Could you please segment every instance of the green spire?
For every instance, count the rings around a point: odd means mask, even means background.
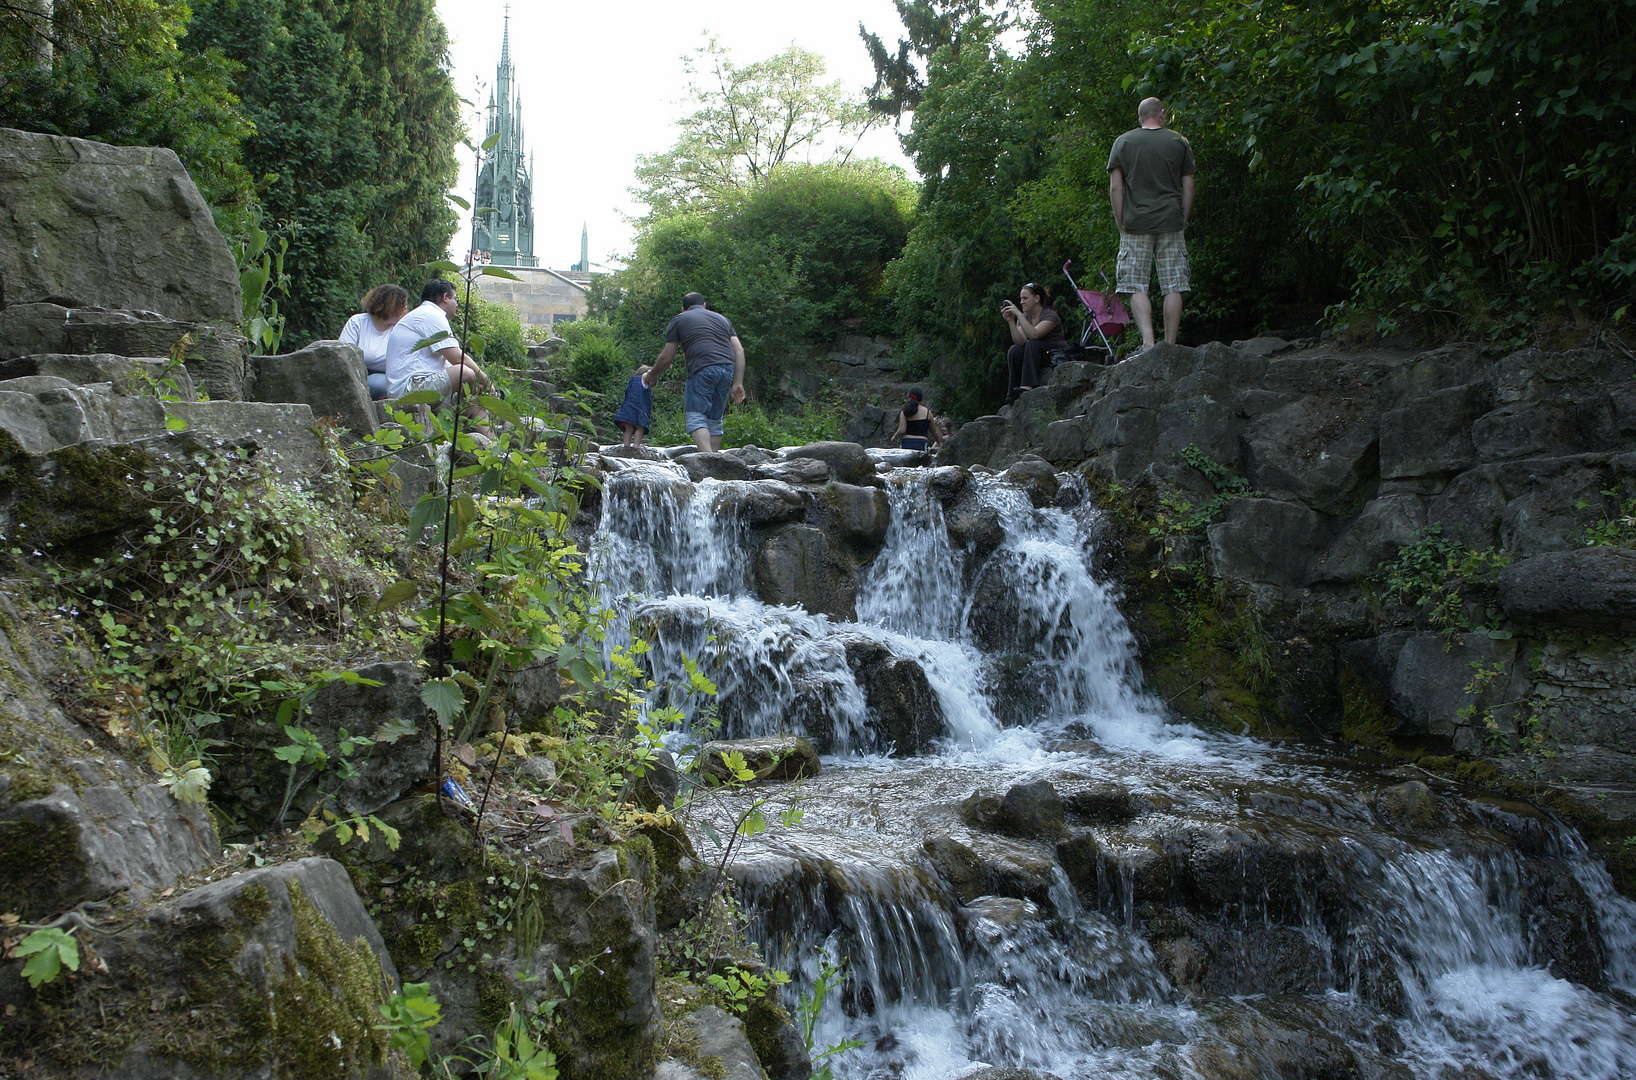
[[[477,205],[474,209],[472,234],[474,248],[489,254],[494,264],[530,266],[538,265],[533,250],[532,170],[524,158],[520,102],[509,46],[509,8],[507,4],[501,52],[494,89],[490,99],[484,143],[496,139],[481,155],[478,172]]]

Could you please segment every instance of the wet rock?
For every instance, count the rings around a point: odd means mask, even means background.
[[[878,749],[894,756],[917,756],[927,751],[945,731],[945,720],[940,701],[917,660],[895,656],[883,645],[870,639],[853,636],[846,640],[846,657],[855,679],[864,692],[866,706]]]
[[[1517,620],[1586,627],[1627,627],[1636,621],[1636,550],[1613,547],[1589,547],[1576,550],[1543,554],[1513,564],[1496,575],[1501,604],[1507,615]]]
[[[876,465],[863,446],[853,442],[825,441],[805,445],[785,452],[785,457],[792,460],[806,458],[822,461],[828,466],[837,481],[846,484],[862,484],[875,478],[877,473]]]
[[[1063,800],[1053,784],[1043,779],[1029,783],[1014,785],[1004,795],[993,826],[999,831],[1020,838],[1053,841],[1063,832]]]
[[[1597,913],[1585,890],[1569,868],[1556,859],[1530,859],[1524,864],[1521,897],[1529,963],[1541,966],[1555,976],[1600,992],[1607,991],[1607,957]]]
[[[744,1016],[745,1033],[768,1080],[810,1080],[814,1072],[811,1057],[800,1031],[782,1006],[774,998],[767,998],[751,1006]]]
[[[714,509],[719,516],[732,516],[753,527],[769,527],[799,520],[806,515],[806,503],[799,492],[787,483],[771,480],[749,483],[736,483],[723,486],[714,504]]]
[[[993,829],[1001,808],[1002,800],[999,796],[991,792],[975,791],[960,803],[960,819],[971,828],[985,830]]]
[[[883,489],[831,482],[818,492],[818,504],[822,508],[821,525],[838,545],[848,548],[861,561],[867,561],[878,552],[885,538],[891,517],[889,500]]]
[[[1009,1067],[990,1067],[962,1075],[961,1080],[1061,1080],[1056,1074],[1028,1069]]]
[[[1041,917],[1040,909],[1030,901],[1008,897],[990,896],[981,896],[963,905],[959,913],[965,923],[983,920],[998,928],[1015,929],[1032,922],[1038,922]]]
[[[759,480],[774,480],[796,485],[816,485],[830,483],[831,475],[830,468],[824,461],[814,458],[801,457],[774,461],[756,466],[752,471],[753,478]]]
[[[756,1055],[745,1033],[742,1021],[714,1006],[706,1006],[684,1018],[682,1022],[692,1033],[697,1042],[699,1059],[712,1065],[711,1074],[723,1080],[763,1080],[764,1076]]]
[[[1002,474],[1005,481],[1022,489],[1035,507],[1046,507],[1054,504],[1059,488],[1059,483],[1055,467],[1047,461],[1034,457],[1026,457],[1010,467]]]
[[[935,496],[941,500],[946,501],[954,497],[965,487],[969,480],[969,474],[966,470],[953,466],[942,466],[931,469],[928,475],[928,486]]]
[[[753,469],[758,466],[778,461],[779,457],[777,452],[759,447],[753,444],[748,444],[741,446],[721,451],[734,457]]]
[[[986,559],[1005,541],[1005,533],[998,510],[981,502],[972,488],[966,488],[945,508],[945,525],[951,544],[968,551],[976,563]]]
[[[987,892],[987,874],[982,862],[970,846],[945,834],[925,839],[922,844],[922,849],[934,872],[947,884],[961,903],[969,903]]]
[[[858,580],[855,565],[835,548],[822,530],[809,525],[792,525],[775,534],[762,545],[756,556],[754,575],[758,596],[766,604],[799,606],[810,612],[845,621],[855,621]]]
[[[632,446],[617,444],[601,448],[599,452],[604,457],[623,460],[635,460],[655,462],[668,461],[668,457],[658,449],[650,445]]]
[[[1097,783],[1062,795],[1064,813],[1083,822],[1101,824],[1123,824],[1136,818],[1146,810],[1146,805],[1122,785],[1114,783]]]
[[[986,833],[972,838],[972,851],[981,862],[986,882],[985,892],[1005,897],[1028,900],[1046,909],[1055,911],[1055,904],[1051,896],[1053,880],[1057,865],[1054,859],[1036,846]]]
[[[554,657],[550,660],[507,669],[502,674],[499,688],[500,700],[504,705],[507,725],[528,730],[539,730],[542,723],[551,716],[561,697],[561,680]]]
[[[699,451],[677,459],[686,471],[690,479],[696,483],[707,478],[722,480],[748,480],[751,476],[751,468],[737,457],[723,452]]]
[[[724,762],[724,754],[736,751],[743,755],[747,767],[754,772],[756,781],[787,781],[818,774],[820,764],[817,755],[808,739],[802,736],[765,736],[747,739],[714,741],[705,744],[700,751],[700,758],[706,771],[721,780],[732,779]]]
[[[1223,1018],[1223,1034],[1218,1038],[1204,1038],[1190,1045],[1186,1059],[1192,1073],[1202,1080],[1346,1080],[1365,1075],[1355,1054],[1340,1037],[1323,1030],[1314,1017],[1310,1027],[1295,1028],[1278,1023],[1247,1009],[1233,1024],[1232,1018]]]
[[[1447,819],[1440,806],[1437,798],[1422,781],[1411,781],[1381,790],[1376,797],[1376,808],[1390,823],[1399,828],[1414,832],[1435,830],[1447,824]]]
[[[340,427],[360,438],[372,434],[378,427],[376,411],[370,399],[363,356],[358,346],[337,341],[317,341],[300,350],[275,356],[252,357],[244,394],[246,400],[276,403],[306,403],[315,417],[333,418]]]
[[[675,805],[675,800],[680,790],[680,775],[674,755],[670,751],[661,749],[654,752],[650,767],[638,777],[631,781],[634,796],[638,804],[651,811]]]

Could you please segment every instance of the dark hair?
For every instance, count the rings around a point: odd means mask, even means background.
[[[443,279],[432,279],[426,283],[421,291],[421,302],[438,301],[443,297],[458,292],[454,283]]]
[[[1050,289],[1035,282],[1029,281],[1021,287],[1031,291],[1040,298],[1042,306],[1047,307],[1051,305],[1051,293]]]
[[[393,315],[407,312],[410,305],[410,297],[406,289],[394,284],[382,284],[371,289],[361,300],[361,305],[364,311],[374,316],[385,319]]]
[[[682,304],[683,310],[697,306],[706,305],[706,298],[701,294],[697,292],[689,292],[683,297]]]
[[[924,393],[923,389],[919,387],[914,387],[910,391],[902,411],[906,416],[910,416],[920,408],[923,403]]]

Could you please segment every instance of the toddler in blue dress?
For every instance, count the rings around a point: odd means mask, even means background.
[[[651,369],[651,365],[641,365],[627,384],[623,401],[614,418],[624,433],[623,446],[641,447],[643,438],[650,428],[653,406],[652,389],[643,384],[643,378]]]

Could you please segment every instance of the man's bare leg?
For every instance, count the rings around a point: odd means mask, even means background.
[[[698,448],[703,451],[719,450],[720,444],[720,438],[715,436],[712,446],[712,437],[707,427],[700,427],[689,432],[690,437]]]
[[[1172,344],[1176,344],[1183,305],[1183,295],[1180,291],[1165,294],[1163,301],[1165,341]]]
[[[1145,290],[1131,294],[1129,304],[1130,310],[1141,334],[1143,348],[1150,347],[1155,343],[1151,301]],[[1168,296],[1166,302],[1168,311]]]

